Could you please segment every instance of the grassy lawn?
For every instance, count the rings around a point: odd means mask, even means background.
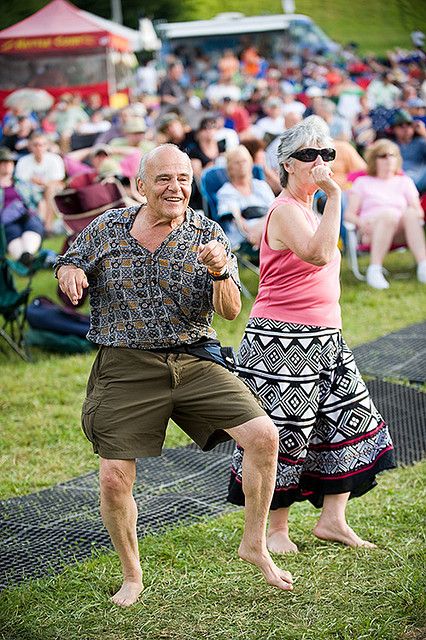
[[[389,49],[396,47],[412,48],[410,33],[416,29],[425,30],[426,20],[426,3],[415,0],[358,0],[355,4],[344,0],[295,0],[295,12],[309,16],[324,30],[329,37],[342,44],[354,41],[359,43],[361,53],[373,52],[377,54],[383,54]],[[185,20],[210,18],[223,11],[238,11],[246,15],[277,14],[282,13],[282,6],[280,0],[270,2],[255,0],[228,0],[225,8],[219,0],[207,0],[202,3],[186,2]]]
[[[108,597],[120,584],[120,572],[117,558],[112,554],[95,556],[86,562],[70,566],[58,577],[48,577],[4,592],[0,597],[0,639],[7,640],[197,640],[424,640],[426,629],[424,592],[426,587],[424,567],[426,561],[424,533],[425,509],[424,477],[426,465],[420,464],[408,469],[399,469],[383,476],[377,489],[348,507],[349,521],[362,535],[372,537],[381,547],[377,550],[349,550],[334,544],[324,544],[309,534],[316,520],[313,508],[304,503],[294,508],[292,519],[293,535],[301,551],[299,555],[277,560],[296,577],[294,593],[283,593],[266,586],[254,568],[237,560],[236,551],[242,530],[242,513],[238,512],[209,522],[171,530],[162,535],[144,538],[140,545],[146,588],[140,603],[128,610],[121,610],[109,604]]]
[[[375,540],[381,547],[376,551],[352,551],[316,540],[310,533],[315,521],[315,511],[308,503],[295,506],[292,516],[293,535],[302,553],[280,562],[297,577],[294,594],[282,594],[266,587],[254,569],[235,559],[242,528],[242,512],[143,539],[140,544],[147,586],[140,604],[125,612],[109,605],[107,596],[119,585],[120,573],[116,556],[98,554],[88,561],[70,566],[59,576],[51,576],[3,591],[0,597],[0,640],[159,640],[163,639],[260,640],[418,640],[426,638],[425,600],[425,542],[424,538],[426,462],[407,468],[400,468],[382,476],[378,488],[348,506],[349,521],[361,535]],[[60,356],[34,352],[35,363],[27,364],[0,353],[0,495],[2,499],[35,491],[96,468],[98,462],[81,433],[79,423],[80,406],[93,356]],[[408,253],[390,255],[386,265],[392,274],[390,290],[378,293],[355,281],[344,264],[342,272],[342,305],[346,340],[352,347],[426,318],[426,290],[415,280],[413,260]],[[231,323],[217,319],[215,324],[223,344],[238,345],[252,302],[245,300],[241,318]],[[34,282],[34,294],[54,295],[55,284],[50,273],[39,273]],[[174,425],[170,427],[166,446],[177,446],[186,443],[186,436]],[[257,286],[253,274],[243,273],[244,281],[254,294]]]
[[[98,462],[80,431],[80,411],[88,375],[94,355],[61,356],[34,351],[35,363],[26,364],[13,355],[9,358],[0,352],[0,381],[3,392],[0,397],[0,499],[31,492],[95,469]],[[344,334],[348,343],[352,347],[426,318],[426,297],[424,289],[415,279],[413,261],[409,253],[395,253],[388,257],[387,267],[400,277],[393,280],[389,291],[377,292],[356,281],[343,262],[342,277],[342,305],[344,324]],[[238,346],[253,301],[245,299],[243,311],[237,320],[230,322],[217,318],[215,322],[222,343]],[[42,293],[54,298],[56,284],[50,272],[40,272],[34,280],[34,295]],[[168,431],[166,446],[176,446],[187,442],[186,435],[173,425]],[[258,282],[252,273],[244,273],[242,278],[254,294]]]

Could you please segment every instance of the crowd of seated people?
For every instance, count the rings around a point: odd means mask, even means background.
[[[71,90],[61,96],[47,113],[35,113],[19,107],[8,110],[2,122],[0,145],[10,150],[16,163],[15,178],[20,185],[25,184],[46,234],[55,231],[54,195],[79,174],[90,174],[95,181],[115,175],[136,201],[135,178],[142,155],[160,143],[171,142],[189,153],[193,164],[195,181],[191,207],[202,209],[203,203],[199,189],[202,173],[212,166],[227,166],[230,181],[220,196],[220,212],[224,211],[226,190],[237,191],[240,198],[250,196],[253,185],[261,190],[262,205],[267,207],[280,190],[279,171],[276,159],[280,133],[310,114],[317,114],[327,122],[336,147],[335,177],[344,191],[343,209],[352,188],[353,194],[348,215],[359,222],[364,216],[357,183],[349,184],[347,174],[367,173],[367,180],[378,178],[377,189],[387,188],[370,169],[370,148],[377,139],[393,140],[402,156],[402,171],[414,181],[410,194],[426,194],[426,98],[425,53],[420,47],[412,51],[395,50],[383,59],[359,56],[352,45],[327,58],[299,49],[278,52],[275,59],[267,59],[249,45],[239,56],[229,50],[216,62],[201,54],[190,58],[170,54],[163,63],[152,61],[136,71],[137,86],[145,93],[131,92],[128,106],[115,110],[104,106],[98,93],[83,98]],[[254,229],[262,227],[243,219],[240,205],[224,223],[234,242],[248,235],[256,245]],[[249,171],[244,179],[235,178],[236,157],[243,163],[261,165],[264,176],[260,189]],[[86,148],[73,147],[75,137],[92,140]],[[384,288],[383,279],[368,276],[370,286]],[[423,261],[409,243],[419,264]],[[394,237],[403,229],[401,220]],[[372,266],[380,266],[376,254]],[[360,206],[354,214],[354,201]],[[383,245],[381,253],[385,255],[388,249]]]

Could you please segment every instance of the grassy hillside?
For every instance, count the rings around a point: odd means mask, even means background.
[[[295,0],[296,12],[310,16],[330,37],[341,43],[352,41],[358,42],[363,53],[372,52],[382,54],[388,49],[396,46],[411,47],[410,33],[415,29],[426,30],[426,3],[419,0],[360,0],[354,3],[344,0]],[[187,2],[183,5],[184,19],[204,19],[209,18],[223,11],[239,11],[249,15],[281,13],[282,8],[279,0],[268,2],[264,0],[228,0],[225,8],[221,0],[206,0],[202,3]]]

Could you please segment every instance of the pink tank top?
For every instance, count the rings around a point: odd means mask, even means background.
[[[283,204],[290,203],[299,207],[314,230],[318,227],[319,221],[313,211],[286,194],[280,194],[274,201],[268,214],[260,248],[260,279],[258,293],[250,317],[265,318],[285,322],[333,328],[341,328],[341,314],[339,302],[340,294],[340,253],[336,246],[336,253],[331,262],[323,266],[316,266],[303,261],[290,250],[275,250],[270,248],[267,241],[268,226],[271,214],[275,208]]]

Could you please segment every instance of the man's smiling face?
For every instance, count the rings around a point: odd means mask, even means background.
[[[184,219],[191,193],[192,175],[192,168],[189,158],[178,149],[168,147],[160,150],[150,159],[146,166],[146,177],[144,181],[138,179],[138,186],[140,193],[146,197],[149,212],[160,220],[166,221],[180,218]]]

